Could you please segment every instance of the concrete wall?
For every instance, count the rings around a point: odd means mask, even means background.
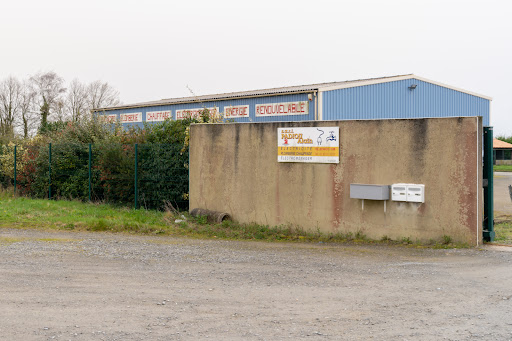
[[[494,160],[494,164],[497,165],[512,165],[512,160]]]
[[[190,156],[190,208],[204,208],[228,213],[237,221],[245,223],[253,222],[270,225],[291,224],[314,230],[318,228],[325,232],[361,232],[374,240],[386,236],[396,240],[405,237],[426,242],[447,235],[456,240],[474,245],[480,243],[483,204],[482,197],[482,119],[478,117],[456,118],[304,122],[195,125],[191,127]],[[277,127],[324,127],[340,126],[340,164],[277,163]],[[365,200],[363,211],[361,200],[350,198],[350,183],[378,184],[413,183],[425,185],[425,203],[416,203],[388,201],[385,213],[382,201]]]

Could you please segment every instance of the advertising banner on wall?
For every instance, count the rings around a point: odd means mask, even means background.
[[[247,117],[249,117],[249,105],[242,105],[238,106],[225,106],[224,108],[224,112],[225,118]]]
[[[126,113],[120,114],[120,119],[122,123],[138,123],[142,122],[142,112],[137,112],[139,113]]]
[[[300,115],[305,115],[309,114],[309,101],[299,101],[297,102],[271,103],[263,104],[257,104],[255,107],[257,117],[272,116],[277,116]]]
[[[117,119],[117,115],[115,114],[110,114],[108,115],[102,115],[98,116],[100,122],[105,123],[115,123]]]
[[[190,109],[176,110],[176,120],[180,120],[190,116],[192,118],[198,119],[205,108],[192,108],[193,109]],[[214,116],[218,114],[218,108],[216,107],[209,107],[211,108],[206,108],[207,109],[209,110],[210,116]]]
[[[295,162],[318,163],[339,163],[339,157],[340,153],[339,146],[339,127],[295,127],[291,128],[278,128],[278,162]]]
[[[172,119],[172,115],[170,110],[168,111],[160,111],[146,112],[146,121],[148,122],[163,121],[167,119]]]

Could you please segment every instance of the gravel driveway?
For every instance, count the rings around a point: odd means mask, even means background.
[[[383,246],[275,243],[179,239],[168,237],[150,237],[89,233],[0,229],[0,340],[335,340],[512,340],[512,252],[497,248],[453,250],[438,250]]]

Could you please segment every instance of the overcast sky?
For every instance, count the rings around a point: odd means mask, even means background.
[[[0,21],[1,47],[0,80],[10,75],[25,78],[39,71],[55,71],[68,82],[75,78],[88,82],[98,79],[107,82],[119,90],[124,104],[190,95],[187,85],[198,95],[285,86],[378,77],[410,73],[492,97],[491,122],[496,134],[512,134],[512,0],[423,0],[283,1],[277,0],[239,1],[214,0],[208,1],[131,1],[90,0],[81,2],[65,0],[18,0],[2,2],[2,17]]]

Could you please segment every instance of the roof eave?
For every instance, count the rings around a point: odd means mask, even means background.
[[[235,96],[220,98],[200,99],[185,99],[182,101],[156,102],[149,102],[123,106],[113,107],[94,109],[93,112],[109,111],[116,110],[126,109],[141,108],[152,106],[160,106],[182,104],[196,103],[216,101],[223,101],[232,100],[233,98],[240,99],[253,98],[275,96],[283,96],[281,95],[308,93],[317,92],[319,88],[310,88],[312,89],[305,90],[289,91],[277,93],[265,94],[257,95]]]

